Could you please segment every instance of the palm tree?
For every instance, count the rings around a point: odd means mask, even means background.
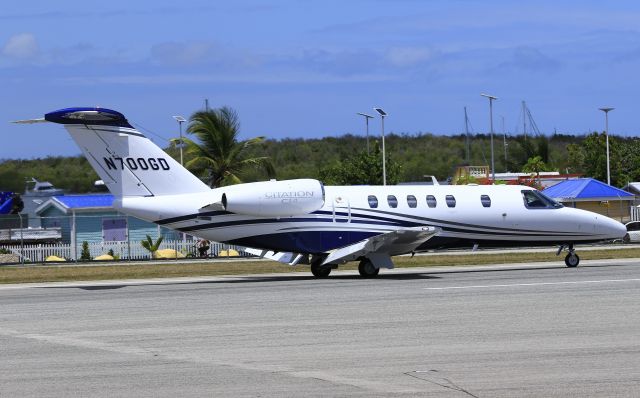
[[[269,157],[247,157],[247,153],[250,148],[261,144],[265,141],[265,137],[257,137],[242,141],[238,141],[239,129],[240,124],[237,113],[231,108],[227,107],[217,109],[195,112],[190,118],[187,132],[196,136],[200,142],[199,144],[189,139],[184,139],[187,155],[192,158],[186,163],[186,167],[199,174],[208,173],[208,185],[213,188],[241,182],[240,175],[242,171],[248,167],[262,168],[271,177],[275,175],[274,169]]]
[[[156,251],[157,252],[164,237],[162,236],[159,237],[155,243],[152,238],[148,235],[146,235],[146,240],[141,241],[141,245],[147,250],[154,256]]]

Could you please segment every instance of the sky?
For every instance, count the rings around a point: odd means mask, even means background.
[[[259,136],[275,139],[365,134],[365,123],[357,112],[374,114],[373,106],[386,110],[385,133],[407,133],[459,134],[464,132],[464,106],[468,109],[472,133],[489,132],[489,106],[480,93],[494,94],[494,129],[512,134],[522,132],[521,102],[525,100],[538,127],[544,133],[582,134],[604,128],[603,105],[617,108],[609,114],[609,129],[612,135],[633,136],[640,134],[637,112],[640,95],[640,2],[623,0],[614,2],[590,1],[413,0],[233,1],[107,1],[34,1],[5,3],[0,12],[0,122],[0,159],[80,154],[79,150],[60,126],[51,124],[15,125],[8,121],[44,116],[47,112],[73,106],[98,106],[118,110],[160,146],[179,134],[173,115],[188,116],[202,108],[207,98],[211,107],[230,106],[240,114],[242,139]],[[370,134],[380,135],[380,119],[371,120]]]

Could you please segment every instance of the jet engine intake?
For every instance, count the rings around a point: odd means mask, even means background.
[[[258,182],[226,187],[222,196],[222,207],[227,211],[239,214],[268,217],[288,217],[308,214],[320,209],[324,204],[325,198],[324,187],[320,181],[312,179],[296,179],[292,180]]]

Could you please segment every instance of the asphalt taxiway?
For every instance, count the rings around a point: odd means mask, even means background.
[[[157,280],[0,286],[0,396],[42,397],[47,396],[138,397],[181,396],[297,397],[312,396],[546,397],[591,396],[618,397],[637,396],[640,383],[640,259],[585,261],[576,270],[563,267],[560,263],[487,267],[408,269],[383,273],[379,279],[361,279],[352,272],[338,272],[321,281],[303,274]]]

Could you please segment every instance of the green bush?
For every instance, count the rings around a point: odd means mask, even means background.
[[[82,245],[82,249],[80,259],[82,261],[88,261],[92,260],[92,258],[90,254],[88,242],[87,241],[83,241]]]

